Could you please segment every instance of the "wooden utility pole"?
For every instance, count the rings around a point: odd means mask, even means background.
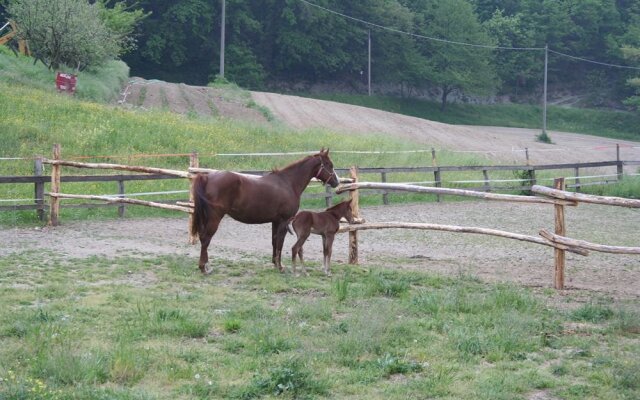
[[[220,78],[224,78],[225,51],[225,36],[226,14],[226,4],[225,0],[222,0],[221,20],[220,55],[220,68],[219,72]]]

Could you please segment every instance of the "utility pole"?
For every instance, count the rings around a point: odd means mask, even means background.
[[[222,0],[221,24],[220,50],[220,63],[219,74],[220,78],[224,78],[224,67],[225,45],[225,33],[226,7],[225,0]]]
[[[548,44],[545,44],[545,54],[544,73],[544,77],[543,100],[543,129],[542,133],[546,136],[547,128],[547,85],[548,63]]]
[[[368,29],[368,94],[370,97],[372,93],[371,88],[371,29]]]

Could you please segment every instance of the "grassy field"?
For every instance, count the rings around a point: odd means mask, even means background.
[[[228,261],[210,277],[201,277],[186,257],[158,257],[143,253],[130,257],[77,259],[58,254],[39,254],[17,251],[0,259],[0,394],[3,399],[174,399],[330,398],[379,399],[435,398],[452,399],[526,399],[535,394],[564,399],[631,399],[640,397],[640,321],[637,311],[596,298],[589,303],[557,308],[571,299],[546,290],[536,292],[507,285],[486,285],[468,276],[449,278],[417,272],[393,272],[390,265],[376,265],[366,269],[337,265],[332,280],[323,276],[317,264],[309,277],[284,276],[251,255]]]
[[[424,100],[392,97],[337,94],[315,95],[311,97],[373,108],[456,125],[475,125],[532,128],[542,128],[542,108],[538,106],[513,104],[498,104],[488,105],[466,104],[449,104],[445,112],[441,112],[439,103]],[[552,130],[590,134],[594,135],[627,140],[640,141],[640,133],[637,128],[640,124],[640,113],[603,110],[571,108],[553,106],[549,106],[547,110],[547,129]]]

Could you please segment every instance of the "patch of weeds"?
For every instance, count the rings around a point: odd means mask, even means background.
[[[111,380],[123,385],[130,385],[136,383],[144,376],[149,364],[149,359],[147,354],[138,350],[132,346],[124,343],[120,343],[112,356],[110,368],[110,376]]]
[[[233,318],[229,319],[226,319],[223,324],[224,330],[225,332],[232,333],[236,333],[240,331],[242,325],[240,320]]]
[[[194,338],[201,338],[206,336],[209,331],[210,323],[209,318],[198,318],[193,313],[184,311],[180,309],[160,308],[156,308],[148,309],[138,303],[136,311],[136,317],[131,325],[138,329],[138,333],[143,335],[161,335],[178,336]]]
[[[335,281],[333,294],[336,298],[338,302],[342,302],[346,300],[348,294],[349,284],[350,279],[346,274],[345,276],[337,278]]]
[[[269,369],[265,375],[254,377],[253,381],[249,387],[242,391],[239,397],[248,399],[266,395],[271,395],[278,396],[283,395],[295,398],[302,398],[317,395],[325,395],[328,391],[328,386],[326,382],[313,379],[311,371],[306,366],[303,362],[297,359],[288,360],[276,367]]]
[[[397,374],[407,374],[415,372],[418,372],[422,370],[422,366],[414,361],[408,361],[399,357],[394,356],[388,353],[387,353],[382,357],[377,359],[376,364],[383,372],[386,377]]]
[[[543,143],[552,144],[554,144],[553,143],[550,137],[547,133],[548,132],[544,131],[537,135],[536,136],[536,141]]]
[[[616,387],[628,390],[636,390],[640,389],[640,361],[636,360],[628,360],[616,362],[613,368],[613,375]]]
[[[147,93],[147,88],[146,86],[142,86],[140,89],[139,95],[137,101],[136,106],[141,107],[144,103]]]
[[[185,395],[189,396],[189,398],[202,399],[219,398],[221,393],[219,385],[215,382],[211,380],[198,379],[196,383],[183,385],[178,392]]]
[[[571,314],[571,318],[576,321],[582,321],[594,323],[598,323],[609,319],[614,315],[613,311],[608,307],[591,303],[588,303],[575,310]]]
[[[622,333],[627,334],[640,334],[640,315],[637,311],[628,309],[619,309],[615,314],[610,326],[613,331]]]
[[[61,345],[55,345],[40,349],[32,363],[32,371],[33,375],[38,377],[60,385],[75,385],[83,383],[92,384],[107,382],[109,375],[109,364],[108,357],[99,350],[92,351],[88,350],[77,349],[75,343],[68,342]]]
[[[553,365],[550,370],[553,375],[558,376],[564,376],[568,374],[569,373],[569,369],[566,363],[561,363],[559,364]]]
[[[269,108],[265,107],[266,106],[259,105],[252,99],[251,99],[247,102],[246,106],[249,108],[254,109],[261,113],[269,123],[275,121],[275,117]]]
[[[222,349],[227,352],[231,354],[240,354],[245,348],[245,344],[243,341],[234,339],[232,340],[225,340],[222,344]]]
[[[369,296],[382,295],[388,297],[399,297],[408,291],[410,286],[408,281],[402,277],[397,276],[396,274],[380,271],[370,271],[366,279],[366,291]]]

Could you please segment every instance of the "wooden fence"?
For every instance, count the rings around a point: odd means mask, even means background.
[[[565,206],[577,206],[579,202],[623,207],[640,208],[640,200],[615,197],[590,195],[565,191],[565,178],[557,178],[554,182],[554,189],[538,185],[533,185],[530,192],[542,195],[547,197],[509,195],[479,192],[466,190],[398,184],[372,183],[366,182],[341,185],[336,189],[336,193],[350,191],[353,203],[358,205],[359,189],[375,189],[390,190],[483,198],[487,200],[549,204],[554,206],[555,216],[555,234],[543,229],[539,233],[541,237],[532,236],[485,228],[419,223],[394,222],[376,223],[351,224],[341,226],[339,232],[356,233],[361,230],[382,229],[418,229],[480,234],[496,236],[539,244],[554,248],[554,288],[559,289],[564,289],[565,263],[565,252],[567,251],[586,256],[592,251],[625,254],[640,254],[640,247],[628,247],[601,245],[565,237],[566,232],[565,221]],[[349,243],[349,264],[358,264],[358,252],[357,237],[350,236]],[[354,217],[359,218],[357,206],[354,210]]]
[[[537,171],[573,171],[573,177],[567,180],[567,187],[580,191],[584,186],[617,183],[623,176],[625,166],[639,166],[640,161],[620,161],[619,152],[616,161],[538,165],[461,166],[392,167],[359,168],[359,175],[379,175],[380,182],[386,183],[392,174],[409,173],[419,174],[433,180],[428,183],[438,188],[454,185],[459,185],[458,181],[449,181],[445,178],[447,174],[466,172],[482,174],[482,179],[464,182],[479,184],[467,189],[481,192],[518,191],[530,191],[532,187],[538,183]],[[62,183],[73,182],[113,182],[117,183],[119,197],[125,197],[125,182],[148,180],[183,179],[188,172],[142,167],[135,169],[126,169],[130,166],[113,167],[118,164],[93,164],[95,168],[103,168],[145,173],[139,174],[60,176],[58,181]],[[45,200],[45,183],[56,181],[43,173],[44,158],[36,158],[34,162],[34,176],[0,176],[0,184],[32,184],[34,188],[34,203],[6,206],[0,205],[0,211],[15,210],[36,210],[40,219],[44,220],[48,205]],[[608,168],[616,168],[616,173],[595,182],[584,182],[581,178],[580,172],[590,168]],[[516,173],[525,178],[509,180],[516,184],[508,186],[495,186],[490,174],[504,171]],[[77,207],[88,208],[92,207],[117,206],[119,217],[125,214],[125,203],[111,201],[104,204],[91,203],[66,205],[62,207]],[[398,191],[384,186],[384,188],[371,190],[360,195],[381,196],[383,204],[390,204],[389,195]],[[325,193],[305,193],[302,198],[324,198],[327,206],[332,205],[334,194],[328,187]],[[199,167],[197,153],[193,153],[190,159],[189,167],[195,168]],[[263,175],[269,171],[248,170],[239,172],[250,174]],[[84,163],[66,161],[64,165],[76,167]],[[349,169],[335,169],[339,175],[349,174]],[[53,160],[60,160],[60,153],[54,150]],[[440,201],[440,194],[436,194],[437,200]],[[58,192],[51,187],[51,192]],[[154,201],[159,204],[164,201]],[[556,172],[556,176],[562,175]]]

